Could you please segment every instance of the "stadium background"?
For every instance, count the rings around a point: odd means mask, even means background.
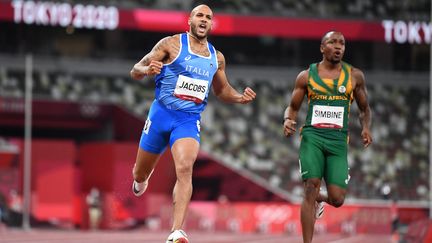
[[[189,11],[199,3],[207,3],[215,12],[215,27],[209,40],[226,56],[228,79],[238,90],[248,85],[257,90],[257,100],[250,106],[225,105],[212,97],[202,119],[202,148],[194,170],[194,192],[186,226],[188,230],[247,233],[254,232],[298,235],[300,231],[298,208],[302,191],[297,162],[298,138],[286,139],[282,136],[282,114],[288,102],[296,74],[310,63],[322,59],[319,50],[320,38],[328,29],[342,30],[347,40],[345,60],[365,71],[373,117],[374,146],[363,151],[359,138],[360,130],[355,103],[351,115],[350,171],[351,177],[347,205],[335,212],[328,207],[327,216],[316,224],[318,233],[358,234],[363,233],[391,233],[391,221],[396,214],[400,218],[399,230],[403,240],[426,238],[429,221],[429,82],[431,30],[429,1],[390,0],[374,1],[275,0],[269,1],[236,0],[210,1],[113,0],[109,1],[66,1],[62,2],[0,1],[0,188],[3,222],[8,227],[21,227],[24,168],[26,70],[31,70],[32,89],[31,227],[48,226],[63,229],[89,229],[86,198],[93,187],[101,191],[103,217],[100,229],[123,229],[140,228],[157,231],[169,229],[171,189],[175,179],[170,154],[166,153],[158,166],[145,197],[136,200],[130,192],[131,172],[142,125],[153,97],[153,78],[148,78],[139,82],[131,80],[128,75],[132,65],[148,52],[160,38],[186,30]],[[299,118],[304,121],[304,108]]]

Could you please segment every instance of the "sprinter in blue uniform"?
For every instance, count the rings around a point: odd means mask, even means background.
[[[155,80],[156,84],[155,97],[143,129],[136,160],[133,170],[133,193],[137,196],[142,195],[147,188],[149,179],[160,156],[169,143],[174,160],[177,179],[173,192],[173,220],[172,231],[166,242],[188,243],[188,239],[182,227],[192,193],[192,170],[199,151],[200,141],[200,114],[206,107],[211,87],[215,95],[224,102],[246,104],[252,101],[256,95],[254,91],[248,87],[241,93],[237,92],[228,82],[225,72],[225,59],[222,53],[218,51],[207,41],[207,37],[212,27],[213,15],[212,10],[206,5],[199,5],[192,10],[188,22],[190,27],[188,32],[166,37],[159,41],[150,52],[141,59],[131,70],[131,78],[139,80],[148,75],[156,75]]]

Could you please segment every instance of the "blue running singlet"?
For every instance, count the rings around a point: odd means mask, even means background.
[[[209,42],[207,47],[211,56],[206,57],[193,53],[189,45],[189,35],[185,33],[180,35],[180,48],[178,56],[170,63],[164,65],[160,73],[155,78],[156,85],[155,94],[155,98],[162,104],[169,109],[176,110],[181,110],[187,112],[199,113],[203,111],[207,103],[208,96],[213,78],[218,68],[216,50]]]

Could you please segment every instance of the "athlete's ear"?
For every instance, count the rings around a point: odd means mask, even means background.
[[[191,18],[189,16],[188,21],[188,26],[192,25],[191,24]]]

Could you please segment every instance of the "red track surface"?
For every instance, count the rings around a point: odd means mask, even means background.
[[[19,243],[23,242],[40,243],[132,243],[140,243],[145,242],[164,243],[169,232],[158,232],[142,230],[120,231],[98,231],[96,232],[68,230],[47,230],[33,229],[29,231],[25,231],[16,229],[0,229],[0,243]],[[279,242],[302,243],[301,236],[278,235],[258,234],[239,234],[211,232],[193,232],[188,232],[190,243],[274,243]],[[313,243],[320,243],[390,243],[391,239],[389,235],[356,235],[352,236],[334,235],[324,234],[326,235],[315,235]]]

